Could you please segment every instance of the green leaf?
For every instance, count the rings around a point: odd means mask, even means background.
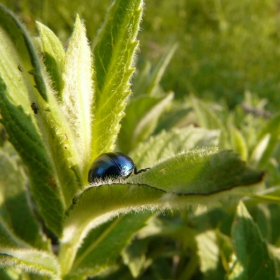
[[[5,36],[9,36],[9,37],[14,44],[14,49],[15,47],[17,51],[12,54],[16,56],[17,53],[21,63],[17,67],[20,72],[25,73],[33,70],[32,73],[34,80],[41,96],[45,101],[48,100],[47,92],[51,90],[49,86],[44,79],[44,71],[39,60],[34,47],[32,41],[29,37],[26,30],[20,22],[11,12],[0,5],[0,25],[6,33]],[[25,78],[31,82],[30,76],[25,75]]]
[[[220,258],[222,264],[225,272],[226,274],[229,272],[230,266],[232,262],[233,250],[231,239],[228,235],[225,235],[219,231],[216,231],[216,235],[218,239],[219,250]]]
[[[0,252],[2,247],[17,248],[30,248],[32,247],[17,237],[14,233],[10,226],[0,217]]]
[[[174,129],[168,132],[164,131],[154,137],[150,137],[148,141],[139,145],[130,155],[139,168],[143,168],[148,167],[154,164],[154,162],[173,156],[181,152],[190,150],[194,149],[198,147],[216,147],[218,143],[219,137],[219,132],[214,130],[210,131],[205,129],[190,126],[183,129]]]
[[[197,234],[195,238],[196,238],[198,250],[198,254],[200,261],[200,269],[201,271],[204,275],[205,279],[210,280],[222,279],[224,275],[224,271],[222,269],[220,261],[220,255],[219,248],[217,243],[217,239],[215,231],[211,230],[209,230],[204,232]]]
[[[115,0],[108,13],[105,23],[98,36],[96,44],[94,48],[95,88],[95,99],[93,108],[94,112],[94,119],[92,131],[92,147],[91,158],[94,159],[101,153],[113,150],[115,141],[120,128],[120,121],[124,115],[124,111],[130,91],[129,86],[129,81],[134,70],[132,66],[135,50],[138,44],[136,38],[139,28],[139,24],[141,19],[143,0]]]
[[[227,280],[248,280],[247,275],[244,275],[244,270],[242,266],[239,261],[235,261],[233,269],[232,269],[228,275]]]
[[[279,204],[280,202],[280,187],[278,186],[274,187],[269,188],[257,193],[258,194],[250,194],[247,200],[246,199],[246,204],[250,205],[257,205],[260,203],[275,203]]]
[[[0,248],[0,267],[5,269],[11,267],[16,267],[17,269],[21,269],[26,272],[41,275],[45,275],[59,280],[59,267],[56,259],[54,255],[45,252],[32,249],[22,249],[4,248]]]
[[[79,245],[90,229],[95,227],[111,218],[120,214],[147,209],[153,211],[160,209],[185,207],[190,203],[210,203],[209,195],[214,194],[218,194],[223,191],[229,190],[235,187],[258,183],[263,178],[263,172],[255,171],[246,168],[245,163],[241,161],[236,154],[226,151],[218,153],[214,153],[216,149],[208,150],[197,150],[179,155],[168,159],[156,165],[150,170],[129,178],[125,181],[122,180],[113,182],[109,180],[85,189],[74,198],[72,207],[68,211],[69,216],[65,223],[65,228],[63,236],[60,259],[64,263],[62,268],[63,274],[68,273]],[[226,193],[227,198],[230,193]]]
[[[12,274],[11,276],[8,270],[7,272],[7,269],[5,270],[0,270],[0,279],[3,280],[14,280],[14,278]]]
[[[129,185],[118,183],[112,184],[106,184],[99,187],[91,187],[86,189],[73,200],[73,204],[69,211],[69,216],[65,222],[65,230],[63,235],[61,251],[60,252],[60,263],[62,263],[62,269],[63,275],[68,272],[74,260],[75,255],[80,244],[86,234],[93,228],[122,213],[129,213],[134,210],[143,210],[147,208],[153,208],[157,205],[156,201],[165,193],[163,191],[145,186]]]
[[[133,149],[140,143],[142,142],[152,133],[156,126],[159,118],[166,108],[169,105],[173,98],[173,94],[169,94],[164,98],[147,97],[143,97],[136,99],[132,100],[128,105],[126,111],[126,115],[123,119],[121,124],[122,124],[118,140],[119,146],[123,152],[128,153]]]
[[[138,240],[137,238],[137,240],[133,240],[133,242],[123,250],[122,255],[124,263],[128,266],[133,277],[134,278],[138,278],[145,267],[146,261],[146,256],[145,254],[147,250],[148,243],[146,239],[144,239]]]
[[[49,254],[44,251],[38,251],[31,248],[31,246],[20,239],[14,234],[12,230],[6,222],[0,218],[0,279],[19,279],[19,273],[22,277],[22,271],[19,271],[20,268],[28,273],[30,272],[32,273],[36,271],[42,274],[49,275],[50,273],[43,271],[39,272],[38,269],[39,269],[38,264],[44,266],[48,266],[51,258],[53,259],[53,262],[57,263],[53,255]],[[31,257],[35,252],[35,259],[39,254],[39,263]],[[46,279],[37,275],[36,274],[36,278],[29,278],[32,279]],[[6,273],[3,277],[1,273],[4,267]],[[11,278],[4,278],[9,276],[11,274]],[[58,265],[56,263],[57,269],[58,271]],[[12,253],[15,252],[15,255]]]
[[[242,202],[240,202],[237,208],[235,219],[233,224],[232,233],[233,243],[237,258],[240,265],[236,269],[234,266],[233,270],[238,269],[239,271],[239,275],[242,275],[242,278],[237,279],[267,279],[276,279],[276,269],[274,261],[269,254],[266,242],[263,239],[260,232],[258,226],[254,222],[251,217],[246,208]],[[231,279],[235,279],[237,278],[229,278]]]
[[[35,247],[42,249],[48,249],[48,244],[42,234],[42,230],[35,218],[35,217],[31,210],[30,199],[26,190],[27,186],[27,179],[23,171],[23,169],[16,165],[16,162],[0,150],[0,195],[2,203],[0,207],[1,215],[13,229],[16,235],[26,242]]]
[[[177,49],[178,45],[176,42],[175,44],[171,45],[166,53],[161,57],[160,61],[159,61],[149,77],[148,82],[148,86],[146,89],[144,93],[153,96],[155,96],[156,91],[159,85],[159,83],[168,65],[174,54]]]
[[[33,117],[33,113],[31,107],[31,98],[29,95],[27,83],[28,79],[23,71],[22,60],[17,53],[15,46],[8,36],[7,36],[5,32],[1,27],[0,32],[0,38],[1,42],[0,47],[0,75],[5,84],[9,85],[9,97],[15,104],[20,105],[24,107],[27,113],[30,113]],[[0,6],[0,15],[1,13],[1,4]],[[1,24],[1,18],[0,21]]]
[[[79,275],[93,275],[98,273],[107,267],[114,264],[121,252],[130,240],[134,233],[144,226],[147,219],[150,218],[150,212],[144,212],[140,213],[133,213],[114,218],[113,220],[103,224],[90,232],[83,242],[82,246],[79,250],[76,257],[72,268],[67,278],[71,279],[73,277]]]
[[[57,176],[58,184],[62,191],[63,203],[68,206],[77,190],[83,185],[81,181],[81,174],[78,161],[78,150],[75,144],[75,140],[71,132],[70,125],[63,115],[61,108],[51,87],[50,81],[43,64],[39,58],[33,45],[32,40],[23,26],[10,12],[0,5],[0,25],[4,30],[3,34],[5,40],[9,42],[13,47],[13,52],[10,56],[16,57],[19,63],[7,63],[7,69],[0,69],[0,75],[3,80],[1,83],[6,85],[5,91],[5,98],[1,98],[3,103],[6,97],[10,104],[22,105],[24,111],[28,113],[31,109],[30,106],[34,101],[38,109],[36,116],[36,122],[40,130],[44,144],[51,156],[51,161],[57,172]],[[19,80],[24,79],[24,85],[13,91],[16,76],[18,75],[13,76],[16,67],[20,74]],[[18,95],[27,100],[21,103],[18,99]],[[15,124],[18,126],[22,125],[19,118]],[[5,57],[6,53],[1,51],[0,56]],[[6,124],[11,120],[9,118],[5,120]],[[32,87],[35,80],[36,87]],[[4,94],[4,90],[2,85],[2,95]],[[34,80],[32,79],[30,73],[32,73]],[[21,138],[18,138],[21,145]],[[50,182],[50,179],[45,181]]]
[[[137,65],[137,67],[134,75],[133,76],[132,89],[133,95],[132,99],[134,97],[138,98],[137,97],[145,95],[144,84],[145,84],[147,88],[148,84],[148,78],[151,73],[151,70],[152,66],[150,61],[146,60],[145,60],[143,64],[144,65]]]
[[[278,246],[275,246],[271,244],[268,244],[268,248],[269,252],[274,259],[276,263],[277,272],[278,271],[279,271],[280,267],[280,250]],[[276,279],[280,279],[280,277],[279,272],[278,273],[278,278]]]
[[[273,119],[269,121],[261,131],[258,136],[258,144],[252,154],[252,160],[256,162],[258,167],[264,167],[268,162],[270,160],[273,153],[276,147],[279,142],[280,128],[280,114],[277,114]]]
[[[231,141],[234,152],[235,151],[239,153],[240,153],[241,157],[243,160],[247,160],[248,156],[248,150],[246,142],[242,134],[237,128],[233,127],[232,128],[230,132],[231,136]]]
[[[254,184],[262,180],[264,173],[265,172],[253,170],[247,167],[246,166],[245,162],[240,160],[239,155],[226,150],[214,154],[215,149],[201,150],[196,150],[177,155],[155,165],[151,169],[136,176],[132,176],[127,179],[127,182],[142,184],[154,187],[169,192],[181,193],[185,195],[207,195],[226,190],[239,186]]]
[[[43,55],[44,53],[44,60],[46,68],[51,78],[53,87],[59,97],[61,97],[62,90],[64,86],[64,83],[62,74],[64,71],[65,56],[65,52],[62,45],[60,41],[52,31],[47,27],[40,22],[36,22],[36,25],[39,32],[40,39]]]
[[[149,67],[144,68],[142,75],[141,74],[138,80],[138,76],[134,81],[133,86],[133,91],[136,96],[147,95],[151,96],[155,96],[159,86],[159,83],[168,65],[176,50],[178,46],[178,44],[174,44],[169,47],[169,48],[165,54],[161,58],[157,64],[152,71],[152,72],[149,71],[151,67],[147,68]]]
[[[62,97],[63,106],[62,107],[64,114],[70,123],[76,146],[79,152],[79,167],[83,173],[83,185],[88,183],[87,182],[88,171],[91,160],[89,151],[92,149],[91,144],[91,134],[92,114],[91,109],[93,97],[92,82],[92,62],[91,51],[86,36],[86,31],[78,16],[77,17],[73,33],[70,39],[66,55],[65,70],[65,85]]]
[[[161,132],[162,130],[169,131],[175,128],[182,128],[186,126],[186,125],[190,125],[187,118],[188,118],[189,114],[192,110],[191,108],[184,105],[183,106],[179,105],[177,109],[176,107],[178,106],[174,106],[176,108],[172,108],[170,112],[168,112],[161,117],[156,128],[153,134],[157,134]],[[175,101],[173,101],[173,105],[174,105]]]
[[[201,126],[208,129],[219,129],[221,132],[219,147],[223,149],[228,148],[228,143],[227,136],[228,138],[228,133],[223,123],[214,111],[206,105],[203,101],[199,100],[192,96],[191,98],[191,102],[200,126]]]
[[[25,114],[21,107],[17,107],[10,103],[6,96],[6,88],[0,79],[0,104],[2,119],[2,121],[8,133],[10,142],[13,144],[27,167],[31,184],[31,189],[34,197],[38,205],[40,213],[45,220],[47,226],[59,235],[62,231],[63,213],[63,207],[61,194],[56,184],[56,176],[44,145],[31,119],[31,117]]]

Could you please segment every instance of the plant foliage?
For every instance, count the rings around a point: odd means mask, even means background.
[[[257,205],[257,199],[276,200],[277,191],[264,190],[263,180],[265,172],[248,166],[236,152],[228,150],[233,147],[255,167],[266,167],[278,146],[278,135],[279,117],[275,116],[263,129],[254,142],[247,144],[242,130],[233,127],[233,121],[222,119],[204,103],[193,97],[185,105],[172,103],[173,93],[164,93],[159,84],[161,77],[178,45],[171,45],[168,51],[150,72],[144,68],[135,78],[135,95],[131,97],[130,83],[134,68],[135,53],[138,44],[137,37],[143,9],[143,0],[115,0],[110,7],[104,23],[98,34],[92,49],[87,39],[85,25],[77,15],[72,34],[65,49],[56,35],[42,23],[37,23],[38,37],[34,39],[12,13],[0,4],[0,99],[1,121],[9,140],[3,141],[0,153],[0,199],[0,276],[4,279],[85,279],[89,276],[116,279],[117,275],[122,275],[122,279],[134,277],[164,277],[165,270],[169,278],[190,279],[199,273],[208,279],[217,279],[223,275],[229,279],[243,279],[243,275],[254,275],[254,268],[263,265],[257,272],[258,277],[277,277],[277,263],[270,254],[268,245],[242,203],[238,206],[231,234],[223,217],[230,216],[237,200],[246,196],[249,205]],[[114,150],[116,145],[119,150],[131,155],[138,167],[151,167],[146,171],[128,178],[108,179],[89,184],[87,177],[91,162],[100,154]],[[168,264],[170,258],[180,257],[174,272]],[[203,127],[196,127],[189,122],[190,114],[196,115],[196,120]],[[253,252],[259,255],[258,259],[245,257]],[[251,194],[258,184],[262,192]],[[145,81],[144,91],[140,91],[139,82]],[[164,213],[171,213],[174,217],[164,218]],[[258,246],[249,246],[252,238]],[[190,250],[193,255],[188,257],[185,250]],[[218,221],[224,224],[218,229]],[[193,228],[190,223],[198,224]]]

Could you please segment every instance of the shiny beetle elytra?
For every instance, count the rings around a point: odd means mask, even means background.
[[[150,168],[140,169],[139,171],[131,158],[124,154],[119,152],[114,153],[110,153],[106,153],[102,154],[94,160],[90,168],[88,175],[88,179],[89,183],[97,181],[101,179],[112,178],[112,179],[119,178],[128,178],[134,170],[134,174],[138,174],[149,169]]]

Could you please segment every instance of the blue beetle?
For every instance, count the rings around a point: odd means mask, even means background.
[[[138,174],[149,169],[150,168],[140,169],[139,171],[131,158],[124,154],[119,152],[114,153],[110,153],[105,153],[96,158],[92,164],[89,171],[88,176],[88,182],[90,183],[95,182],[101,179],[103,180],[107,178],[113,178],[111,179],[120,178],[126,178],[130,176],[133,170],[134,174]]]

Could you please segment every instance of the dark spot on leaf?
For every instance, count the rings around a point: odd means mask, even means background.
[[[36,103],[34,102],[32,102],[31,107],[34,113],[34,114],[38,114],[39,109]]]

